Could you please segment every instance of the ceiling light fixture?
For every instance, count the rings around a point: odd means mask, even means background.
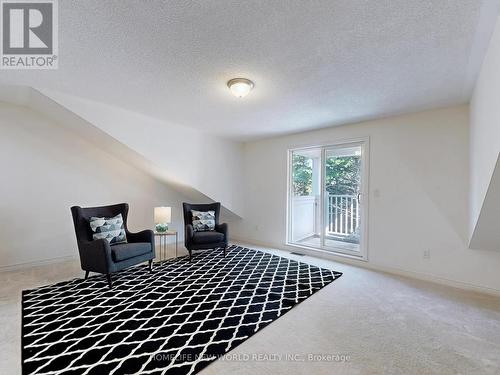
[[[228,81],[227,84],[233,95],[239,98],[242,98],[246,96],[251,91],[254,86],[254,84],[251,80],[244,78],[235,78]]]

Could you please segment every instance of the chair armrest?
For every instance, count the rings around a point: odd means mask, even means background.
[[[99,240],[88,241],[84,241],[79,243],[79,249],[81,265],[82,269],[91,271],[96,272],[107,273],[112,262],[111,255],[111,250],[109,242],[105,239],[97,239]]]
[[[143,242],[152,244],[151,245],[151,249],[153,253],[153,256],[155,256],[155,236],[153,231],[151,230],[144,230],[136,233],[128,232],[127,230],[127,242],[132,243]]]
[[[192,225],[191,224],[187,224],[185,227],[185,237],[184,235],[185,241],[185,245],[187,249],[192,242],[192,239],[194,235],[194,229]]]
[[[214,226],[216,231],[224,234],[224,239],[226,243],[228,240],[228,227],[227,223],[221,223]]]
[[[144,230],[136,233],[128,232],[128,230],[126,234],[127,236],[127,241],[131,243],[142,242],[146,242],[150,243],[154,246],[154,232],[151,230]]]

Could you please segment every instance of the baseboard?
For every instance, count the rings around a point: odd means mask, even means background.
[[[500,290],[498,289],[478,285],[456,280],[446,278],[430,274],[395,268],[388,266],[376,264],[368,264],[368,268],[375,270],[392,274],[431,282],[442,285],[453,287],[459,289],[500,297]]]
[[[347,258],[303,248],[301,252],[312,257],[320,258],[359,267],[387,273],[400,276],[431,282],[456,288],[500,297],[500,290],[475,284],[445,278],[430,274],[401,269],[384,265],[371,263],[367,261]],[[5,272],[69,261],[78,261],[78,256],[68,256],[58,257],[30,262],[20,263],[10,265],[0,266],[0,272]],[[289,252],[296,251],[296,248],[285,245],[286,244],[269,243],[258,241],[252,239],[238,238],[233,237],[230,242],[237,242],[251,244],[262,247],[268,247]],[[185,250],[184,244],[179,242],[178,245],[179,250]]]
[[[370,261],[353,259],[326,253],[303,248],[301,252],[312,257],[320,258],[372,270],[410,278],[431,282],[464,290],[476,292],[500,297],[500,290],[493,288],[446,278],[430,274],[412,271],[379,264],[370,263]],[[232,238],[233,241],[238,242],[252,244],[262,247],[268,247],[289,252],[298,250],[294,247],[291,247],[284,244],[273,244],[249,239],[239,238]]]
[[[70,261],[79,261],[78,255],[69,255],[67,256],[57,257],[40,260],[29,262],[19,263],[7,265],[0,266],[0,272],[4,272],[24,269],[39,266]],[[183,251],[187,252],[184,246],[184,242],[177,242],[178,248],[178,252]],[[175,242],[168,244],[168,252],[175,252]],[[158,251],[159,244],[157,248]]]
[[[29,262],[19,263],[7,265],[0,266],[0,272],[12,271],[17,270],[40,266],[51,264],[64,262],[69,261],[79,261],[78,257],[74,255],[69,255],[67,256],[57,257],[40,260]]]

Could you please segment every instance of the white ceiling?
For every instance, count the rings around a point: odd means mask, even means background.
[[[497,15],[499,0],[319,0],[205,1],[59,0],[59,71],[0,71],[0,83],[25,85],[55,90],[99,101],[238,140],[246,140],[328,126],[464,102],[468,99]],[[228,79],[241,76],[252,79],[257,86],[245,99],[233,98],[225,85]]]

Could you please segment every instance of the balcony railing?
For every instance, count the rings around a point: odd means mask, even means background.
[[[327,234],[346,236],[355,232],[359,225],[360,219],[360,213],[358,197],[355,195],[331,195],[327,194],[326,197],[328,203],[327,220]]]
[[[345,241],[352,237],[352,241],[356,242],[356,230],[360,223],[360,206],[356,195],[331,195],[327,194],[325,197],[327,205],[325,219],[325,235],[330,238]],[[292,211],[293,209],[292,235],[293,241],[300,241],[306,238],[321,235],[321,216],[323,211],[320,206],[319,196],[296,196],[293,200]]]

